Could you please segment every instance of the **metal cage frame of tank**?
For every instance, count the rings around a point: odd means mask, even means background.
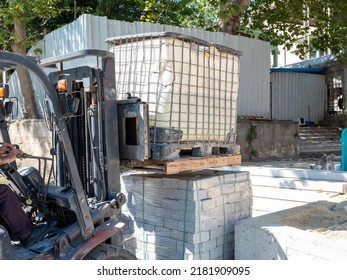
[[[123,100],[129,98],[129,94],[137,97],[148,104],[150,132],[150,142],[155,155],[157,150],[177,148],[198,148],[200,153],[206,154],[202,150],[210,150],[216,147],[228,149],[236,144],[237,101],[239,88],[240,58],[241,52],[225,46],[210,43],[194,37],[173,32],[160,32],[158,33],[147,33],[116,37],[107,39],[110,52],[114,53],[115,65],[115,86],[118,99]]]

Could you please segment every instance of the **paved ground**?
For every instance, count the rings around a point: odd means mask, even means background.
[[[250,162],[244,161],[246,162],[242,162],[242,166],[262,166],[267,167],[290,168],[308,169],[323,170],[331,170],[340,171],[341,156],[336,156],[331,159],[332,160],[328,159],[326,161],[325,169],[322,165],[324,162],[323,158],[322,160],[314,158],[310,159],[310,158],[294,161],[268,161]]]

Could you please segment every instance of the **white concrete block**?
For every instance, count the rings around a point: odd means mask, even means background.
[[[297,169],[299,168],[279,168],[275,167],[253,166],[230,166],[224,167],[218,170],[231,171],[244,171],[249,172],[250,176],[262,176],[275,177],[282,178],[280,177],[297,179],[299,178],[302,179],[316,180],[331,181],[347,182],[347,176],[346,172],[339,171],[325,170]]]
[[[336,203],[324,201],[320,201],[278,212],[253,218],[238,221],[235,226],[235,259],[242,260],[250,259],[257,260],[286,259],[304,259],[308,260],[321,259],[334,260],[347,259],[347,235],[346,216],[340,213],[331,210]]]

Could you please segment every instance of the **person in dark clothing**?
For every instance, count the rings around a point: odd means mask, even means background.
[[[30,246],[41,237],[44,232],[44,228],[40,227],[35,230],[29,218],[23,210],[22,206],[19,200],[16,195],[13,191],[9,186],[4,184],[0,184],[0,223],[8,232],[10,236],[12,241],[20,241],[23,246]],[[20,149],[17,149],[10,144],[4,143],[0,148],[0,165],[1,165],[15,161],[17,157],[17,155],[23,153]]]
[[[25,240],[31,235],[32,229],[31,221],[30,220],[23,210],[19,201],[15,194],[9,186],[0,183],[0,213],[3,226],[6,228],[10,235],[12,240]]]

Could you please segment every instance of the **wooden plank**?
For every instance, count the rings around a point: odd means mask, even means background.
[[[213,168],[234,165],[241,165],[241,155],[230,155],[228,156],[219,156],[204,158],[192,158],[173,161],[168,162],[164,162],[164,172],[167,174],[176,174],[180,172],[187,171],[198,171],[207,168]]]
[[[241,165],[241,155],[222,155],[206,157],[193,157],[181,158],[174,161],[151,160],[139,161],[133,160],[121,161],[121,165],[130,168],[147,168],[158,169],[162,171],[166,174],[175,174],[186,171],[199,171],[203,169],[211,168],[215,168],[236,165]]]

